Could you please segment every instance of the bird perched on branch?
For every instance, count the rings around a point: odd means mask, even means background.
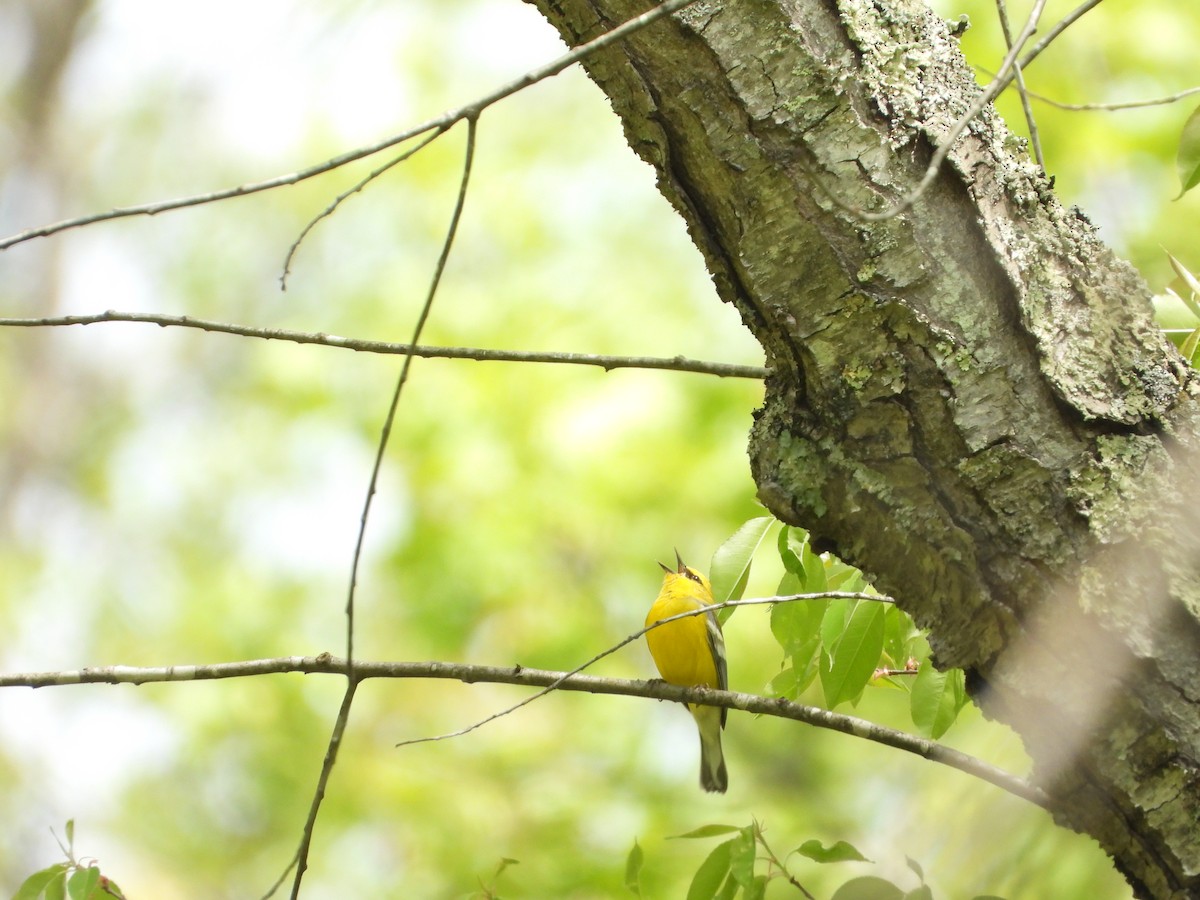
[[[714,611],[675,619],[647,632],[646,639],[651,655],[662,678],[669,683],[684,686],[700,686],[723,690],[728,686],[727,668],[722,631]],[[673,570],[660,563],[665,572],[661,591],[650,609],[645,622],[646,628],[664,619],[701,609],[714,603],[711,585],[703,574],[685,565],[676,551],[677,569]],[[701,755],[700,782],[703,789],[710,792],[726,792],[728,782],[721,744],[721,730],[725,725],[727,709],[688,703],[699,730]]]

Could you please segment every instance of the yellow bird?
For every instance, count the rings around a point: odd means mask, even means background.
[[[663,680],[675,685],[700,686],[724,690],[728,687],[726,656],[720,624],[713,611],[704,614],[680,618],[648,631],[645,635],[651,655]],[[646,619],[646,627],[664,619],[714,604],[711,586],[705,575],[685,565],[676,551],[677,570],[673,571],[660,563],[665,572],[662,588]],[[699,730],[701,755],[700,784],[708,792],[726,792],[728,782],[721,744],[721,730],[725,725],[727,709],[723,708],[688,704]]]

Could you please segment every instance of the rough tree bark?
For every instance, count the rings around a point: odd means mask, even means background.
[[[724,300],[735,305],[765,350],[770,375],[749,448],[760,497],[780,519],[809,528],[814,539],[862,569],[930,631],[938,664],[963,667],[976,700],[1021,733],[1061,823],[1096,836],[1141,897],[1200,897],[1200,528],[1185,506],[1197,485],[1200,382],[1153,326],[1145,284],[1099,242],[1083,214],[1063,208],[1024,150],[989,109],[974,121],[923,198],[900,217],[871,223],[850,210],[885,208],[914,188],[950,125],[980,93],[946,26],[919,0],[703,0],[586,63],[625,125],[629,143],[658,172],[660,188],[685,219]],[[532,0],[573,46],[647,9],[648,0]]]

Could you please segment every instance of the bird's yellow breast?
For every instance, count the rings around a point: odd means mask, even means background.
[[[675,620],[647,632],[646,637],[650,652],[663,679],[669,683],[686,686],[704,685],[713,688],[719,688],[717,671],[712,648],[708,639],[706,619],[703,614]],[[665,590],[648,612],[645,625],[649,626],[662,619],[697,609],[707,604],[694,597]]]

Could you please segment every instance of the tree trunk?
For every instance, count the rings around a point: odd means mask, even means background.
[[[623,121],[629,142],[658,172],[660,188],[685,219],[724,300],[735,305],[764,348],[770,373],[749,448],[760,498],[778,518],[808,528],[815,542],[860,567],[927,629],[939,665],[962,667],[983,709],[1020,731],[1059,822],[1097,837],[1141,897],[1200,897],[1200,528],[1186,506],[1198,487],[1200,382],[1152,323],[1148,291],[1135,272],[1100,243],[1083,214],[1060,206],[1048,183],[989,107],[975,119],[925,193],[900,217],[869,222],[854,211],[887,209],[917,186],[937,145],[981,93],[944,23],[919,0],[702,0],[585,63]],[[574,46],[647,9],[646,0],[532,0]]]

